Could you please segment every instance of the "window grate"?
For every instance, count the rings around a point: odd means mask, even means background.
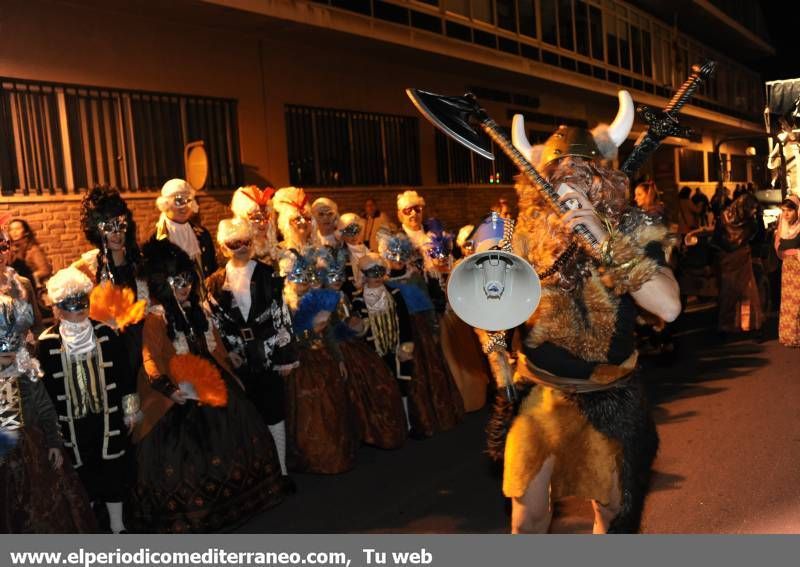
[[[320,187],[398,185],[420,185],[419,120],[412,117],[336,109],[286,105],[285,114],[290,180],[293,185]]]
[[[231,188],[240,184],[241,168],[237,121],[236,100],[74,85],[53,84],[15,79],[0,79],[0,189],[3,195],[78,191],[104,183],[128,191],[158,189],[168,178],[185,176],[183,157],[184,148],[189,142],[203,141],[209,158],[208,188]]]

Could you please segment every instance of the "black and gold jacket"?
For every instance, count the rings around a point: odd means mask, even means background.
[[[78,357],[70,357],[64,349],[57,325],[48,328],[39,337],[37,356],[44,372],[43,382],[55,407],[64,440],[64,446],[72,456],[75,468],[83,464],[80,453],[81,440],[76,431],[76,423],[90,414],[101,415],[103,422],[103,437],[102,458],[106,460],[116,459],[123,456],[129,444],[124,418],[138,411],[138,395],[136,391],[136,378],[129,364],[123,341],[110,327],[92,320],[97,344],[93,351]]]

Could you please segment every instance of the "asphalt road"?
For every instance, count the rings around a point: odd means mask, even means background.
[[[800,392],[800,350],[783,348],[773,339],[761,344],[746,339],[723,341],[714,333],[711,312],[682,318],[675,354],[644,360],[645,376],[662,442],[646,507],[642,531],[649,533],[800,533]],[[500,491],[500,473],[483,454],[486,411],[469,414],[458,428],[424,441],[410,440],[397,451],[382,451],[365,447],[360,450],[357,468],[338,476],[294,475],[299,490],[279,506],[250,521],[239,530],[248,533],[506,533],[508,529],[508,506]],[[558,503],[552,531],[560,533],[590,533],[592,516],[589,504],[573,500]]]

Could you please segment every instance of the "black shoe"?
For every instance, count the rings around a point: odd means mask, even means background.
[[[297,492],[297,488],[296,484],[291,477],[285,475],[281,477],[280,484],[280,489],[281,493],[285,495],[294,494]]]

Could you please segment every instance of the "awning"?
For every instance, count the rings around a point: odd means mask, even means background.
[[[795,103],[800,95],[800,79],[789,79],[791,80],[773,81],[766,83],[766,97],[767,107],[772,114],[782,115],[794,109]]]

